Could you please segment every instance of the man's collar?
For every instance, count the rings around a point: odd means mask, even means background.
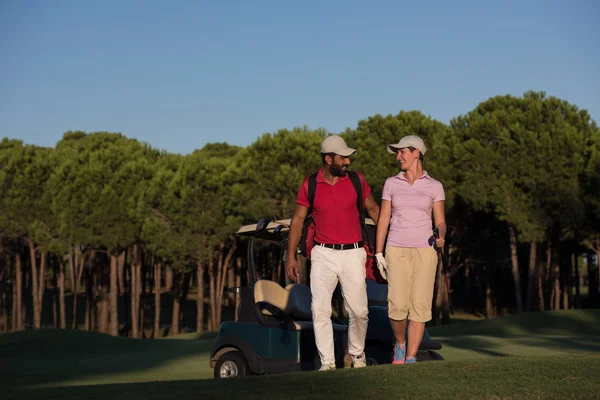
[[[324,167],[323,167],[319,169],[316,179],[317,183],[327,183],[324,178],[323,175],[323,173]],[[339,177],[339,179],[338,181],[342,180],[349,179],[348,174],[347,174],[343,177]]]

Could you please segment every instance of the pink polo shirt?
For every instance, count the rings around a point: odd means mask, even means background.
[[[431,177],[424,170],[424,174],[411,185],[403,172],[386,180],[382,194],[382,200],[391,201],[391,217],[388,236],[387,245],[400,247],[417,248],[430,247],[428,241],[433,234],[432,209],[434,202],[445,200],[444,186],[438,181]]]

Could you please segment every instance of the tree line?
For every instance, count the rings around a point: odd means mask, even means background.
[[[169,153],[118,133],[68,131],[52,149],[4,137],[0,143],[0,328],[4,332],[47,326],[82,329],[132,337],[161,337],[161,308],[169,301],[169,334],[181,332],[183,302],[196,297],[195,321],[189,325],[197,332],[217,329],[224,318],[233,318],[239,299],[225,289],[247,282],[246,241],[234,234],[239,226],[266,217],[276,219],[291,218],[300,181],[320,166],[319,146],[328,131],[297,128],[263,135],[246,148],[215,142],[187,155]],[[444,258],[440,262],[433,323],[448,320],[448,302],[491,318],[504,309],[513,312],[598,306],[600,242],[600,130],[587,112],[562,99],[531,91],[520,97],[505,95],[492,97],[445,124],[417,111],[401,111],[395,115],[375,115],[358,122],[357,127],[340,132],[349,145],[358,149],[350,167],[364,173],[378,202],[386,178],[400,172],[396,159],[387,152],[385,144],[394,143],[407,133],[422,136],[428,147],[423,168],[445,185],[448,228]],[[285,283],[280,247],[266,243],[258,250],[260,276]],[[446,263],[451,293],[446,291],[441,271],[442,262]]]

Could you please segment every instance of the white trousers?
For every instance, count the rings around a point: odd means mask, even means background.
[[[312,295],[312,310],[315,338],[322,365],[335,364],[335,356],[332,323],[331,319],[332,309],[332,297],[338,282],[341,286],[345,308],[349,315],[348,338],[348,350],[351,355],[359,356],[363,354],[368,322],[368,301],[366,289],[366,272],[365,268],[366,258],[366,252],[364,248],[360,248],[348,250],[335,250],[316,245],[311,251],[311,261],[310,284]]]

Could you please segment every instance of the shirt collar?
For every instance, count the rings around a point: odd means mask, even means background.
[[[405,173],[404,171],[400,171],[400,173],[396,175],[396,178],[409,182],[405,175]],[[427,178],[427,179],[430,178],[426,170],[424,170],[423,173],[423,175],[418,178],[417,179],[417,180]]]
[[[323,176],[323,168],[324,167],[320,168],[317,174],[317,178],[316,179],[317,183],[326,183],[326,182]],[[339,177],[339,178],[338,182],[344,180],[349,179],[348,174],[347,174],[343,177]]]

